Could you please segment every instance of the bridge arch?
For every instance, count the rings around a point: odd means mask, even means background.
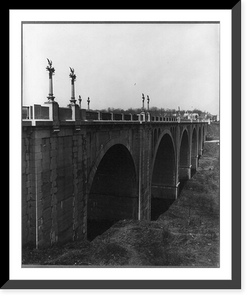
[[[129,152],[132,157],[132,158],[134,165],[135,171],[137,170],[130,146],[124,138],[118,137],[119,138],[114,138],[109,140],[105,145],[101,145],[101,148],[96,158],[94,163],[88,176],[87,185],[87,193],[89,193],[95,175],[98,167],[101,161],[108,150],[113,146],[119,144],[123,145]]]
[[[125,143],[117,143],[111,141],[100,153],[93,168],[89,181],[89,188],[87,198],[87,229],[88,239],[91,240],[96,236],[109,228],[115,222],[122,219],[137,219],[138,205],[138,197],[137,176],[134,161],[129,149]]]
[[[156,219],[163,211],[167,210],[172,201],[176,198],[176,151],[174,142],[171,134],[169,130],[164,130],[158,140],[155,150],[153,158],[151,177],[151,193],[152,197],[151,204],[151,219]]]
[[[163,170],[166,174],[175,175],[173,176],[166,176],[169,177],[170,184],[171,183],[175,182],[175,177],[176,155],[176,150],[174,141],[171,133],[170,130],[164,130],[157,140],[154,150],[154,154],[153,158],[152,169],[151,176],[152,174],[152,179],[151,181],[155,180],[158,175],[161,179],[161,176],[157,174],[162,172]],[[165,166],[169,166],[170,168],[170,174],[169,171],[165,167]],[[165,161],[162,160],[164,159]]]
[[[180,182],[182,180],[190,179],[191,175],[191,168],[190,151],[189,134],[187,129],[185,128],[182,133],[180,142],[179,155],[179,178]]]

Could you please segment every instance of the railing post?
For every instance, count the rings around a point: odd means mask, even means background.
[[[33,119],[33,106],[29,106],[29,117],[28,115],[29,119]]]
[[[146,117],[145,119],[145,113],[143,113],[145,112],[141,113],[141,121],[145,122]]]
[[[147,114],[147,122],[150,122],[151,121],[151,117],[149,111]]]
[[[49,102],[44,102],[44,104],[46,104],[49,108],[49,120],[52,121],[58,121],[59,119],[59,106],[57,102],[55,101],[47,101]]]

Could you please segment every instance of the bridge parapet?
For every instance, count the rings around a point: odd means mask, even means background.
[[[123,122],[121,121],[132,122],[177,122],[175,123],[184,122],[188,122],[188,120],[182,120],[178,117],[164,116],[156,116],[151,114],[150,112],[144,111],[138,114],[113,112],[104,112],[96,110],[83,109],[82,110],[78,104],[72,104],[67,107],[59,107],[58,103],[54,101],[55,102],[45,102],[44,105],[36,104],[29,106],[26,105],[22,107],[22,119],[28,125],[29,120],[34,127],[38,121],[52,121],[56,122],[69,121],[91,122],[104,121]]]
[[[44,105],[35,104],[31,106],[22,106],[22,116],[23,126],[53,126],[54,130],[52,131],[59,131],[61,126],[70,125],[76,126],[77,130],[81,126],[89,124],[109,123],[122,123],[129,124],[127,123],[140,124],[144,123],[160,125],[169,123],[176,124],[194,124],[205,123],[208,121],[204,119],[191,120],[173,116],[156,116],[145,110],[138,114],[115,112],[105,112],[97,110],[83,109],[77,104],[71,104],[67,107],[60,107],[56,101],[51,102],[45,102]]]

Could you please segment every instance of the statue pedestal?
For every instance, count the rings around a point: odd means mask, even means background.
[[[49,102],[44,102],[45,105],[46,103],[49,107],[49,120],[56,121],[58,121],[59,117],[59,106],[57,102],[53,101],[47,101]],[[50,98],[48,97],[47,97],[48,99]]]
[[[75,99],[73,103],[73,100],[70,100],[71,104],[69,105],[71,105],[72,113],[72,121],[75,121],[80,120],[80,109],[79,105],[75,104],[76,100]]]

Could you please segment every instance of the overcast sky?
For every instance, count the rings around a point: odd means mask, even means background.
[[[23,24],[23,105],[42,104],[47,101],[48,91],[48,74],[46,70],[47,62],[46,58],[52,60],[55,71],[53,78],[55,101],[65,108],[70,102],[70,88],[69,67],[74,68],[77,78],[75,84],[76,100],[80,94],[83,100],[81,107],[85,108],[87,97],[90,97],[92,109],[99,109],[111,107],[124,109],[142,107],[142,92],[150,97],[150,106],[170,108],[192,109],[196,108],[215,114],[219,113],[219,24],[169,24]]]

